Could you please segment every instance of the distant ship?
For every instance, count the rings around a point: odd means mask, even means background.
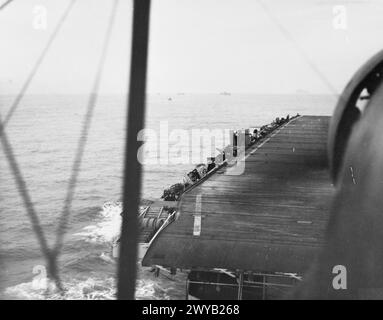
[[[224,91],[225,92],[221,92],[220,95],[230,96],[231,94],[231,93]]]

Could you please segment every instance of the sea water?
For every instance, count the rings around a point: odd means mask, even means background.
[[[45,273],[45,261],[15,183],[15,179],[1,147],[0,166],[0,298],[21,299],[114,299],[116,288],[116,262],[111,256],[111,243],[119,233],[123,171],[123,158],[125,143],[126,97],[122,95],[99,96],[91,123],[63,247],[59,260],[60,273],[65,290],[63,296],[53,289],[49,291],[44,285]],[[160,150],[168,137],[160,132],[165,127],[170,135],[175,129],[190,132],[194,129],[224,130],[254,127],[271,122],[274,118],[297,114],[320,115],[332,115],[336,102],[335,96],[300,94],[296,95],[212,94],[162,94],[148,95],[145,127],[158,134],[157,140],[150,147],[156,151],[147,155],[152,161],[143,168],[142,198],[159,198],[164,188],[181,181],[184,174],[195,167],[191,157],[180,163],[174,162],[170,153],[168,161],[160,161]],[[6,127],[6,134],[24,179],[45,235],[50,245],[54,244],[58,219],[61,214],[88,99],[87,95],[30,95],[24,97]],[[156,278],[150,268],[141,267],[138,261],[137,299],[183,299],[185,294],[185,274],[179,273],[174,277],[169,277],[164,273]],[[0,96],[0,112],[4,120],[15,96]],[[179,147],[198,154],[189,138],[177,143]]]

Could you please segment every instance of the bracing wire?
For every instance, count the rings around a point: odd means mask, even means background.
[[[276,26],[284,36],[294,47],[302,57],[304,60],[312,70],[329,90],[333,95],[337,96],[338,92],[331,83],[328,79],[320,70],[308,55],[298,43],[295,39],[290,33],[280,22],[272,13],[262,0],[256,0],[260,5],[269,18]]]
[[[54,261],[52,253],[49,247],[43,231],[36,211],[35,210],[26,182],[23,177],[22,173],[18,164],[11,145],[8,139],[5,130],[0,138],[7,160],[10,166],[12,172],[14,176],[18,191],[22,199],[29,218],[43,254],[47,262],[48,267],[48,271],[51,278],[54,279],[58,288],[61,288],[61,282],[59,277],[57,273],[57,269],[54,264],[53,260]],[[1,117],[0,119],[0,128],[1,126]]]
[[[61,290],[62,288],[61,281],[57,271],[56,256],[55,252],[50,249],[47,242],[36,211],[33,204],[27,185],[17,161],[10,143],[5,132],[5,126],[9,121],[19,105],[28,88],[39,68],[43,62],[50,48],[67,18],[74,5],[77,0],[71,0],[63,14],[59,20],[55,28],[42,52],[38,58],[15,100],[11,106],[9,111],[5,118],[4,122],[0,119],[0,139],[8,162],[15,179],[18,191],[22,199],[28,216],[32,224],[32,226],[38,240],[41,249],[47,263],[49,276],[55,281],[57,287]],[[12,1],[9,1],[1,5],[0,9],[2,9]]]
[[[71,0],[60,18],[40,55],[36,61],[33,67],[25,81],[21,89],[12,104],[8,112],[5,117],[0,130],[0,135],[1,135],[7,124],[19,106],[21,101],[29,87],[29,86],[46,56],[49,50],[57,36],[68,16],[74,5],[77,0]]]
[[[44,252],[47,252],[48,247],[47,242],[44,235],[40,225],[39,219],[33,205],[33,203],[30,195],[25,181],[22,175],[18,164],[11,145],[9,141],[5,132],[1,137],[2,144],[8,161],[14,174],[18,189],[21,194],[21,197],[24,202],[24,205],[27,210],[37,237]]]
[[[32,70],[16,98],[9,111],[4,122],[0,119],[0,139],[4,149],[5,154],[16,182],[18,190],[22,199],[43,254],[47,262],[49,275],[55,282],[57,287],[62,293],[63,289],[57,266],[57,260],[62,244],[69,215],[82,158],[87,140],[91,120],[96,102],[106,56],[110,38],[116,15],[118,0],[114,0],[111,15],[109,19],[108,28],[106,33],[101,56],[97,71],[96,76],[89,99],[81,133],[69,183],[66,197],[62,213],[57,231],[55,246],[51,249],[49,247],[42,228],[25,180],[18,164],[11,145],[5,132],[5,125],[14,113],[43,61],[48,51],[70,12],[74,4],[78,0],[72,0],[59,21],[47,44],[35,64]]]
[[[82,128],[71,172],[70,180],[68,184],[66,196],[59,223],[56,236],[55,252],[58,253],[63,245],[63,240],[67,226],[75,191],[76,186],[84,152],[92,119],[94,112],[95,106],[97,102],[99,89],[105,62],[112,32],[115,21],[116,13],[119,1],[118,0],[114,0],[108,23],[101,54],[95,78],[87,105],[86,113],[83,121]]]
[[[12,0],[8,0],[6,1],[0,5],[0,11],[4,9],[12,2],[14,1]]]

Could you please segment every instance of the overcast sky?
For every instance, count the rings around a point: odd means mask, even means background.
[[[314,93],[329,93],[341,91],[357,68],[372,55],[383,48],[383,40],[380,34],[383,29],[383,1],[373,0],[326,1],[314,0],[264,0],[265,7],[255,0],[152,0],[148,85],[148,92],[199,92],[292,93],[302,90]],[[53,45],[28,91],[30,93],[87,93],[91,88],[107,22],[112,6],[112,0],[78,0]],[[7,8],[0,12],[0,94],[14,93],[18,91],[44,46],[68,3],[63,0],[14,0]],[[132,13],[132,2],[120,0],[119,8],[101,87],[101,93],[121,93],[126,91],[129,67]],[[35,28],[37,14],[41,5],[47,9],[47,29]]]

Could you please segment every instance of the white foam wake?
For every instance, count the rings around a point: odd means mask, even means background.
[[[115,280],[112,278],[101,279],[93,278],[89,278],[83,281],[64,282],[63,284],[65,291],[61,294],[54,286],[48,290],[42,287],[36,287],[34,281],[23,283],[7,288],[4,293],[7,299],[38,300],[112,300],[116,298],[116,287]],[[156,299],[168,299],[170,298],[165,290],[159,287],[157,283],[150,279],[138,279],[137,282],[135,297],[139,300]]]
[[[101,279],[89,278],[83,281],[64,282],[63,284],[65,291],[61,294],[56,288],[47,289],[43,287],[36,287],[34,281],[23,283],[10,287],[5,290],[5,295],[10,298],[15,299],[38,300],[93,300],[101,299],[104,300],[108,300],[115,299],[115,282],[113,278]]]
[[[111,243],[118,237],[120,232],[121,222],[122,202],[105,202],[100,213],[103,220],[94,225],[90,225],[83,228],[82,231],[74,234],[76,236],[82,237],[85,241],[93,243]]]

